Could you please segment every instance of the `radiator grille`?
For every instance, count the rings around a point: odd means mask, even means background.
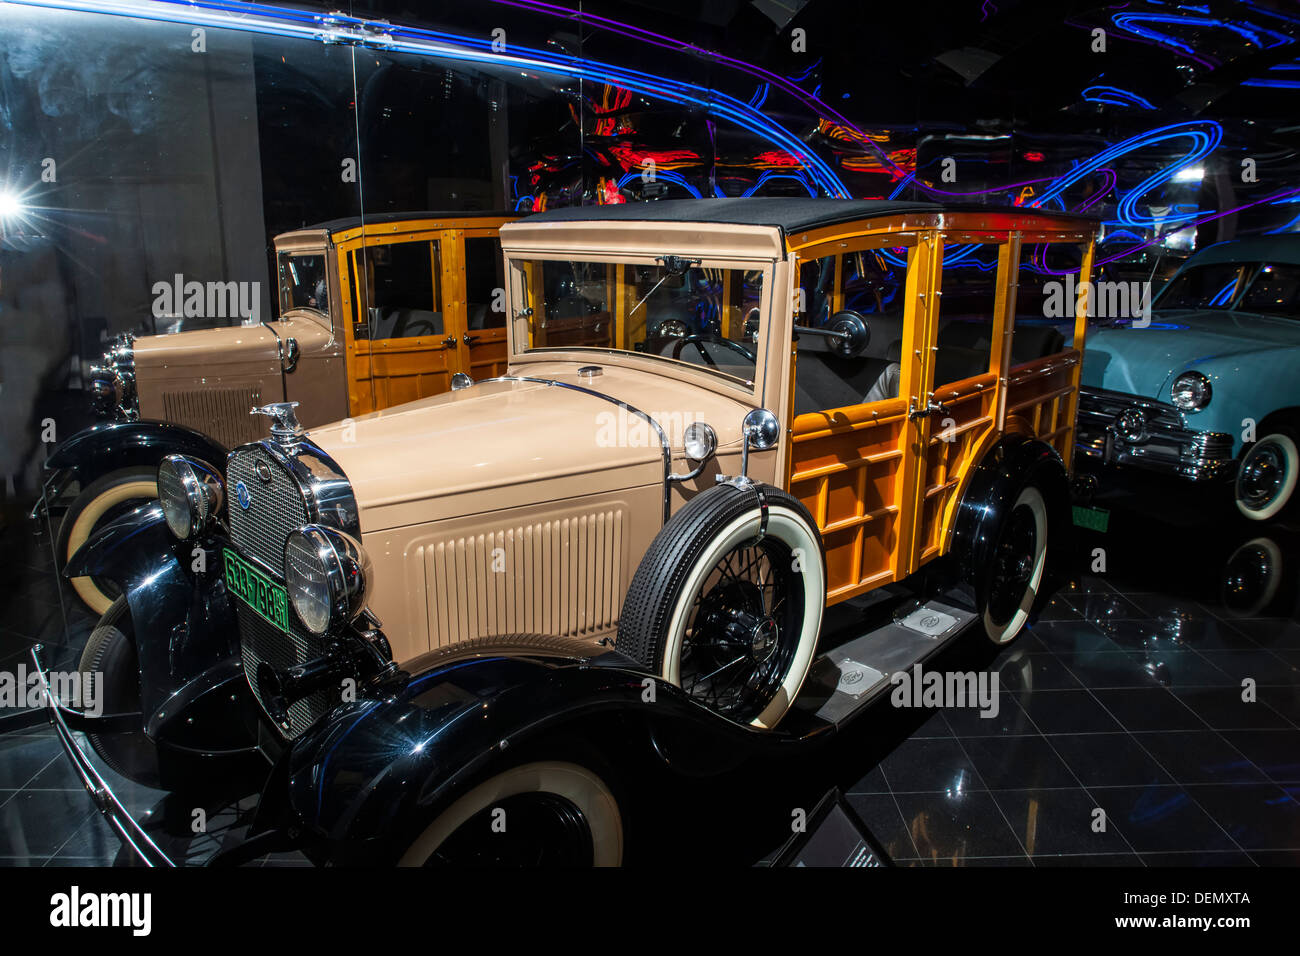
[[[560,636],[584,636],[613,628],[620,612],[625,558],[626,514],[622,508],[570,516],[478,534],[435,541],[422,547],[431,643],[435,648],[471,638],[514,633],[533,633]]]
[[[250,409],[261,404],[260,389],[244,388],[212,388],[206,387],[189,391],[167,391],[162,394],[163,416],[165,420],[189,427],[214,438],[228,448],[256,440],[263,436],[264,420],[249,414]]]
[[[282,465],[259,445],[234,452],[227,465],[227,485],[230,490],[229,516],[231,540],[243,557],[256,559],[277,583],[283,584],[283,553],[288,534],[308,523],[308,508],[296,481]],[[284,633],[235,598],[244,669],[253,695],[266,708],[257,683],[257,668],[264,660],[279,670],[322,656],[321,640],[304,629],[291,609],[289,634]],[[289,706],[290,727],[279,729],[288,738],[296,737],[335,703],[326,692],[318,692]],[[241,507],[238,487],[242,483],[247,489],[248,508]],[[269,482],[258,477],[259,469],[270,476]]]
[[[238,622],[240,630],[242,663],[251,689],[259,703],[263,702],[257,679],[258,666],[264,661],[278,670],[283,670],[321,656],[323,650],[316,638],[303,632],[295,621],[288,636],[240,602],[236,600]],[[332,699],[327,691],[319,691],[288,706],[289,728],[279,727],[281,734],[291,739],[299,735],[337,703],[339,699]]]
[[[279,576],[283,570],[283,551],[288,535],[308,523],[308,512],[304,497],[296,481],[281,464],[260,446],[234,452],[228,463],[227,480],[231,500],[228,510],[232,538],[243,554],[255,558]],[[241,481],[247,490],[250,504],[247,509],[241,507],[238,488]],[[258,477],[259,465],[265,465],[271,480],[267,483]]]

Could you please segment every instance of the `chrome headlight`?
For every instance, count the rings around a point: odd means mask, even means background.
[[[1212,389],[1210,381],[1205,375],[1196,371],[1187,371],[1176,377],[1171,385],[1171,401],[1178,408],[1185,411],[1197,411],[1204,408],[1212,398]]]
[[[717,438],[715,430],[709,425],[703,422],[691,422],[684,431],[684,450],[687,457],[694,461],[701,462],[710,458],[717,449]]]
[[[668,319],[659,324],[658,330],[658,335],[664,337],[678,338],[685,337],[689,334],[689,329],[685,322],[677,319]]]
[[[159,498],[168,527],[176,537],[185,540],[200,534],[209,528],[220,510],[224,497],[224,486],[216,469],[204,462],[178,455],[168,455],[160,464],[157,477]]]
[[[309,525],[291,533],[286,541],[284,559],[285,577],[291,603],[304,626],[314,634],[322,635],[356,618],[365,607],[372,573],[371,562],[360,543],[343,531],[320,525]]]

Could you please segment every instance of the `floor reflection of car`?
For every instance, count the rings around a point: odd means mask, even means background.
[[[1300,356],[1300,237],[1282,235],[1229,241],[1208,247],[1190,258],[1155,298],[1148,326],[1139,321],[1111,323],[1092,332],[1086,353],[1079,413],[1079,451],[1102,462],[1157,471],[1191,481],[1234,480],[1233,493],[1239,510],[1250,519],[1265,520],[1280,514],[1292,499],[1300,472],[1300,377],[1294,373]]]

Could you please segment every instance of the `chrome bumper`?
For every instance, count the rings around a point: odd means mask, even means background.
[[[1232,477],[1238,463],[1232,456],[1233,436],[1227,433],[1200,431],[1188,427],[1185,415],[1170,404],[1114,391],[1084,388],[1080,390],[1076,431],[1078,452],[1108,464],[1121,464],[1170,474],[1196,481]]]
[[[107,729],[109,722],[121,722],[112,717],[100,718],[89,717],[62,704],[51,690],[47,672],[40,658],[41,646],[37,645],[31,649],[31,658],[40,682],[46,715],[85,789],[97,808],[117,834],[122,843],[129,848],[148,866],[172,867],[176,865],[140,826],[118,799],[73,737],[73,728],[84,730],[88,725],[93,729],[101,724]]]

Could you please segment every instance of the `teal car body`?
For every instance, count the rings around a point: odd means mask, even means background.
[[[1244,449],[1273,422],[1293,416],[1300,408],[1300,236],[1284,235],[1228,241],[1211,246],[1190,257],[1154,299],[1149,322],[1114,323],[1090,330],[1084,358],[1078,422],[1079,452],[1107,462],[1162,471],[1197,480],[1234,475]]]

